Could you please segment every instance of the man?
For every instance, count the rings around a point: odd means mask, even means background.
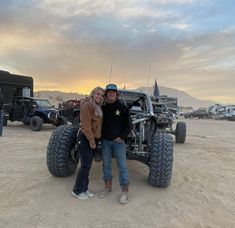
[[[2,136],[3,128],[3,106],[4,102],[3,101],[3,97],[1,87],[0,90],[0,138]]]
[[[117,86],[114,84],[110,84],[106,86],[106,103],[103,107],[103,114],[102,137],[102,144],[103,166],[103,177],[105,184],[105,188],[100,197],[102,198],[109,194],[112,190],[112,151],[114,153],[119,171],[119,181],[122,192],[120,198],[120,203],[124,204],[128,202],[128,191],[129,183],[128,172],[126,164],[126,146],[124,140],[131,130],[130,115],[128,107],[127,107],[118,100]]]

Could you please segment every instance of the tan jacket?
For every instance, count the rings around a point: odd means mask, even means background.
[[[101,137],[102,117],[98,116],[95,115],[95,109],[92,104],[88,101],[83,104],[80,114],[81,128],[82,133],[85,135],[89,142],[90,146],[95,146],[95,139],[97,139],[101,138]]]

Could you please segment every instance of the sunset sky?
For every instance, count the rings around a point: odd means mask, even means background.
[[[208,99],[223,103],[235,103],[235,3],[231,0],[151,0],[147,1],[139,0],[41,0],[0,0],[0,69],[34,77],[35,90],[57,90],[68,92],[88,93],[93,87],[98,85],[103,86],[108,83],[112,66],[111,81],[120,87],[135,88],[142,86],[153,86],[155,77],[160,86],[164,86],[182,90],[195,97],[202,99]]]

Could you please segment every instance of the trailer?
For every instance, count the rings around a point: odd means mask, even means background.
[[[0,70],[0,86],[3,96],[4,105],[5,104],[7,104],[11,102],[12,98],[18,96],[33,97],[33,79],[32,77],[20,75],[12,74],[7,71]]]

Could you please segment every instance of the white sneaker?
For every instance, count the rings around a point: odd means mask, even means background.
[[[72,192],[72,195],[77,198],[83,200],[89,199],[88,194],[87,196],[86,192],[83,192],[79,194],[77,194],[74,192]]]
[[[94,197],[95,194],[92,192],[88,190],[84,193],[90,198]]]
[[[121,203],[119,204],[124,204],[128,203],[128,193],[126,192],[122,192],[120,198],[119,202]]]

